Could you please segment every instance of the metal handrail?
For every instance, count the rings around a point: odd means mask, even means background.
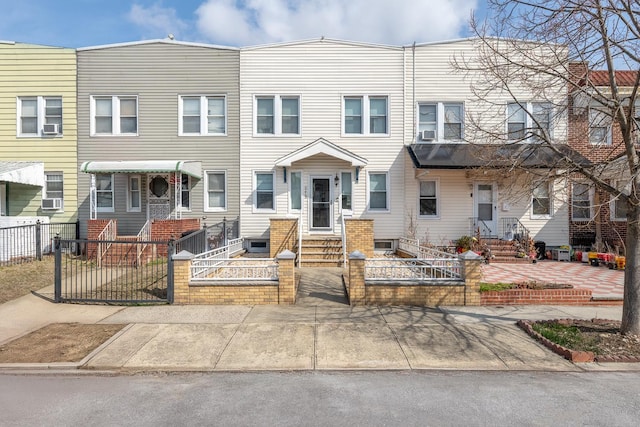
[[[298,221],[298,238],[297,259],[297,265],[299,269],[301,265],[302,243],[302,210],[300,210]]]
[[[342,241],[343,263],[343,267],[344,269],[347,265],[348,260],[347,247],[347,239],[345,221],[345,213],[343,212],[341,216],[341,233]]]
[[[136,237],[137,241],[143,244],[136,245],[137,249],[137,261],[139,265],[141,258],[148,244],[146,242],[151,241],[151,220],[147,220]]]
[[[109,249],[117,237],[117,232],[116,223],[112,218],[103,229],[99,235],[98,235],[96,240],[105,241],[97,244],[96,251],[96,261],[99,267],[102,263],[102,259]]]
[[[502,218],[501,223],[502,233],[503,237],[509,237],[513,240],[520,242],[523,247],[525,254],[529,254],[531,252],[530,241],[530,232],[526,226],[516,217],[510,217],[506,218]]]

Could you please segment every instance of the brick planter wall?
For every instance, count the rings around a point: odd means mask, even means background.
[[[509,289],[511,290],[482,292],[481,295],[481,305],[591,305],[592,295],[591,290],[577,289],[548,289],[544,290],[524,289]]]
[[[463,284],[445,285],[423,285],[391,284],[387,285],[371,284],[366,284],[366,290],[365,305],[402,305],[425,306],[439,306],[444,305],[457,306],[461,306],[465,305],[465,287]]]

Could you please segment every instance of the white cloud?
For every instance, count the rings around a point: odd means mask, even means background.
[[[178,38],[188,27],[187,23],[178,18],[177,14],[175,9],[162,7],[160,3],[156,3],[148,7],[137,4],[132,5],[127,17],[130,21],[139,27],[142,31],[144,37],[149,38],[163,38],[170,34],[174,34]]]
[[[198,29],[203,36],[213,43],[240,46],[323,37],[387,44],[406,44],[456,38],[463,36],[472,9],[476,8],[478,0],[270,0],[208,0],[196,10]]]

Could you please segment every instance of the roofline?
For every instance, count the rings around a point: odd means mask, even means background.
[[[165,38],[166,39],[155,39],[135,41],[93,46],[78,48],[75,50],[80,51],[86,51],[125,47],[143,45],[160,43],[164,44],[168,44],[215,49],[220,49],[237,51],[241,49],[235,47],[201,43],[178,41]]]
[[[428,46],[451,44],[470,41],[479,41],[483,39],[483,38],[476,36],[470,36],[472,37],[459,38],[440,41],[425,42],[421,43],[416,43],[408,45],[404,45],[405,48],[409,48],[413,46],[417,47]],[[514,38],[504,37],[489,36],[484,38],[484,40],[506,41],[517,42],[532,43],[540,45],[552,44],[558,46],[567,46],[560,43],[547,43],[536,40],[531,40]]]
[[[240,49],[243,50],[255,50],[275,47],[290,46],[320,42],[328,42],[348,45],[366,47],[374,47],[395,50],[402,50],[403,46],[372,43],[363,42],[348,40],[338,39],[323,37],[318,37],[320,38],[304,39],[298,40],[257,45],[245,46]]]

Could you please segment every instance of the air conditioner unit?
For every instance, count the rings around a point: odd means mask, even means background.
[[[42,133],[46,135],[55,135],[59,133],[59,125],[57,124],[44,124],[43,127]]]
[[[424,141],[431,141],[435,140],[436,136],[436,134],[435,130],[423,130],[421,133],[421,139]]]
[[[45,210],[57,210],[62,208],[62,199],[58,198],[43,198],[42,201],[42,209]]]

